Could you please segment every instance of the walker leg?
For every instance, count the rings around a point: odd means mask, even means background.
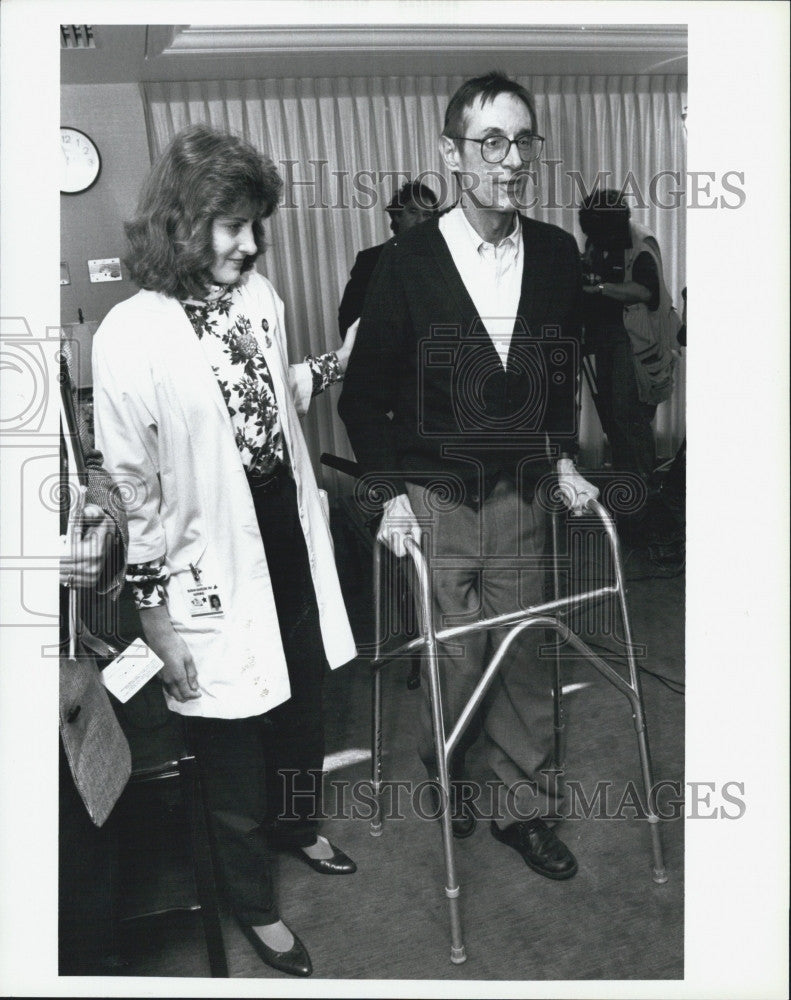
[[[632,687],[634,692],[635,702],[633,708],[634,722],[637,738],[645,795],[646,808],[648,815],[647,819],[651,833],[652,842],[653,864],[652,877],[655,882],[661,884],[667,882],[668,878],[665,868],[659,823],[660,819],[656,814],[653,807],[654,799],[654,790],[647,729],[645,719],[641,686],[633,651],[632,640],[624,594],[621,590],[621,612],[627,645]]]
[[[562,680],[560,651],[562,642],[560,635],[555,634],[554,641],[554,654],[555,664],[553,690],[554,742],[553,761],[556,769],[562,771],[564,767],[565,748],[564,737],[565,721],[564,723]],[[551,516],[553,553],[553,596],[555,600],[560,600],[560,577],[558,563],[559,556],[558,531],[559,516],[557,512],[553,511]]]
[[[462,964],[467,960],[462,938],[459,904],[460,889],[456,878],[452,829],[450,799],[450,786],[444,742],[444,735],[441,728],[437,728],[437,715],[441,724],[441,704],[438,714],[435,710],[436,706],[432,703],[432,713],[434,717],[435,749],[437,756],[443,811],[441,817],[442,842],[446,874],[445,894],[448,900],[451,942],[450,959],[453,964]],[[437,674],[436,661],[429,668],[432,674]]]
[[[646,801],[649,827],[651,831],[653,860],[652,879],[659,884],[667,882],[668,878],[665,868],[659,823],[660,819],[656,814],[653,808],[654,799],[652,770],[642,694],[641,682],[635,656],[626,597],[625,584],[621,562],[619,540],[608,516],[605,524],[611,545],[615,575],[619,598],[618,604],[624,632],[630,676],[630,681],[634,696],[633,713]]]
[[[654,882],[662,884],[668,881],[664,860],[660,829],[659,825],[660,821],[653,808],[653,787],[650,758],[646,728],[643,720],[642,727],[637,730],[637,737],[646,798],[647,820],[651,832],[653,860],[652,877]],[[636,729],[638,721],[636,717],[635,721]]]
[[[467,960],[462,938],[459,904],[460,889],[456,878],[451,817],[450,797],[451,793],[445,740],[436,646],[432,630],[429,634],[427,649],[435,755],[438,766],[442,800],[441,831],[446,873],[446,884],[445,891],[449,906],[451,944],[450,959],[453,964],[460,964]]]
[[[370,823],[370,836],[375,837],[381,836],[383,831],[383,815],[381,801],[382,777],[382,686],[381,669],[374,668],[372,676],[372,789],[375,805],[374,815]]]
[[[460,889],[456,878],[451,817],[451,795],[439,673],[437,645],[433,620],[433,602],[427,566],[424,560],[418,573],[421,599],[421,628],[426,641],[425,650],[428,673],[430,702],[434,748],[442,799],[441,830],[446,873],[445,893],[448,900],[449,910],[451,942],[450,959],[453,964],[460,964],[467,960],[462,938],[459,904]]]
[[[381,666],[373,666],[372,678],[372,789],[375,805],[374,815],[370,824],[370,835],[378,838],[383,833],[383,816],[381,804],[382,772],[382,689]],[[381,546],[378,541],[374,543],[373,558],[374,608],[375,617],[374,628],[375,649],[374,662],[378,660],[381,650],[382,635],[381,594]]]

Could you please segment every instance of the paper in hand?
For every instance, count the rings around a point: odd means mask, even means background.
[[[147,645],[142,639],[137,639],[104,668],[101,675],[104,685],[120,702],[125,703],[151,679],[163,666],[163,662]]]

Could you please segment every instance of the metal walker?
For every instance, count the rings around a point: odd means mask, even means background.
[[[428,561],[421,549],[410,539],[406,545],[418,581],[420,636],[383,655],[382,650],[382,544],[375,540],[373,559],[376,639],[372,666],[372,783],[376,808],[370,831],[373,837],[383,833],[382,788],[382,667],[397,656],[420,650],[427,659],[434,744],[444,807],[440,818],[446,874],[446,894],[449,905],[451,942],[450,961],[459,965],[466,960],[459,909],[459,887],[455,867],[450,809],[449,758],[493,681],[509,648],[527,628],[554,629],[560,638],[555,648],[554,719],[556,766],[562,766],[563,717],[560,654],[560,643],[566,642],[589,659],[592,665],[627,698],[631,706],[645,793],[653,856],[652,878],[657,883],[667,882],[657,815],[653,807],[651,765],[640,681],[631,635],[618,537],[609,513],[598,501],[590,500],[586,508],[600,519],[608,539],[614,570],[613,584],[561,598],[558,563],[558,514],[552,513],[552,534],[554,549],[553,600],[533,607],[464,625],[435,631]],[[438,665],[437,644],[477,630],[508,626],[508,632],[490,661],[449,736],[445,735]],[[557,616],[584,604],[617,597],[628,660],[628,680],[598,655]]]

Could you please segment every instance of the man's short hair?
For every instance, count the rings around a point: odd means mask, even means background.
[[[439,203],[437,197],[429,187],[417,181],[406,181],[393,196],[385,210],[392,216],[405,208],[411,202],[423,210],[436,211]]]
[[[526,88],[500,71],[493,71],[487,74],[467,80],[458,89],[451,98],[446,111],[443,131],[443,135],[452,139],[463,135],[466,112],[471,109],[478,98],[483,106],[505,92],[512,94],[522,101],[530,113],[533,131],[537,129],[537,118],[533,96]]]

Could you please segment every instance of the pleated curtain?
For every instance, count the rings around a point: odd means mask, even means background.
[[[272,157],[285,180],[282,208],[266,223],[268,251],[256,266],[271,279],[284,301],[291,359],[338,347],[337,310],[356,252],[390,238],[389,219],[383,208],[404,179],[420,178],[449,205],[455,200],[453,181],[440,160],[437,142],[449,98],[463,81],[462,77],[350,77],[145,83],[142,87],[152,161],[182,127],[199,121],[240,134]],[[634,217],[656,235],[662,250],[666,282],[679,309],[686,275],[684,200],[672,193],[682,187],[686,163],[682,111],[687,104],[685,76],[526,76],[519,79],[535,95],[540,130],[546,139],[541,163],[536,165],[531,216],[562,226],[584,244],[576,217],[583,187],[588,191],[597,181],[613,188],[625,184]],[[321,452],[353,457],[336,409],[338,386],[314,400],[303,425],[318,476],[330,493],[350,492],[351,480],[319,466]],[[685,376],[683,359],[679,364],[674,395],[658,409],[655,426],[659,456],[672,457],[684,435]],[[603,436],[586,386],[582,386],[581,465],[597,468],[604,458]],[[662,171],[679,173],[681,185]]]

